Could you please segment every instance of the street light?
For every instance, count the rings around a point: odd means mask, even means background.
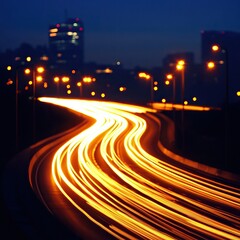
[[[19,86],[18,87],[19,82],[18,77],[19,79],[18,74],[18,70],[16,70],[15,77],[15,146],[17,151],[18,149],[18,144],[19,146],[18,137],[19,128],[18,124],[19,120],[18,118],[19,112],[18,113],[19,109],[18,102]],[[12,71],[12,66],[8,65],[10,66],[7,66],[7,71]]]
[[[79,87],[80,91],[80,97],[82,97],[82,84],[83,86],[82,82],[78,81],[80,82],[77,82],[77,86]]]
[[[175,97],[176,99],[176,88],[175,77],[174,75],[169,73],[170,74],[166,74],[166,78],[167,80],[165,82],[166,85],[169,85],[171,80],[173,84],[173,94],[172,99],[173,97],[172,101],[174,105],[176,100]]]
[[[153,89],[154,91],[153,87],[154,85],[153,81],[153,77],[151,75],[144,72],[140,72],[138,75],[139,78],[143,79],[150,80],[150,100],[152,104],[153,102]]]
[[[57,86],[57,97],[59,97],[59,90],[60,78],[57,76],[55,76],[54,79],[53,79]]]
[[[83,97],[83,86],[84,84],[88,84],[96,81],[97,80],[93,77],[89,76],[83,76],[81,81],[77,82],[77,86],[79,87],[80,91],[80,97]],[[93,97],[92,93],[91,94]]]
[[[211,70],[215,68],[215,63],[212,61],[208,62],[207,63],[207,67],[210,71]]]
[[[181,72],[181,97],[182,107],[181,122],[182,128],[181,126],[182,130],[182,148],[184,151],[185,145],[185,134],[184,117],[184,108],[185,104],[184,99],[185,83],[185,61],[183,60],[179,60],[176,65],[176,70]]]
[[[36,112],[35,108],[37,107],[35,107],[36,101],[36,83],[38,75],[36,78],[36,73],[39,73],[40,74],[44,72],[45,71],[44,67],[40,66],[40,67],[33,68],[32,70],[28,68],[26,69],[25,70],[25,74],[29,75],[32,71],[32,75],[33,81],[32,79],[33,87],[33,142],[35,141],[36,131]]]
[[[229,121],[228,117],[229,105],[229,81],[228,64],[228,53],[227,48],[225,48],[219,45],[215,44],[211,48],[213,52],[221,52],[224,54],[225,58],[225,160],[227,163],[228,157],[228,129]]]

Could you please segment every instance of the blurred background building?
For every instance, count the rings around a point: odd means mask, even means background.
[[[68,18],[65,22],[54,24],[49,27],[49,45],[51,64],[56,68],[63,68],[61,67],[80,70],[83,66],[84,60],[84,31],[83,22],[78,18]]]

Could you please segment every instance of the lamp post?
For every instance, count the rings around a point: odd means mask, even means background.
[[[19,145],[19,139],[18,141],[19,137],[18,135],[19,133],[19,108],[18,104],[19,105],[18,101],[19,85],[18,87],[19,83],[19,76],[18,69],[16,69],[15,76],[15,147],[17,152]],[[12,71],[12,66],[8,65],[10,66],[7,66],[7,71]]]
[[[40,74],[44,72],[46,70],[42,67],[38,67],[35,69],[34,67],[32,71],[32,75],[33,80],[32,78],[33,92],[33,111],[32,115],[33,119],[33,142],[35,141],[36,131],[36,111],[35,107],[36,109],[35,103],[36,105],[36,77],[37,79],[36,74],[36,72]],[[25,68],[25,74],[30,74],[31,72],[31,71],[28,67],[26,70]]]
[[[166,74],[166,78],[167,80],[166,79],[165,83],[167,86],[167,81],[173,81],[172,82],[173,86],[172,91],[173,89],[172,100],[173,104],[177,103],[176,102],[176,89],[175,76],[172,74]]]
[[[184,113],[184,102],[185,86],[185,62],[184,60],[180,60],[177,62],[176,69],[176,70],[181,72],[181,100],[182,104],[181,121],[182,137],[182,148],[184,151],[185,147],[185,130]]]
[[[143,79],[150,80],[150,99],[151,103],[153,103],[154,97],[153,90],[154,84],[153,80],[154,81],[153,77],[151,75],[144,72],[140,72],[138,75],[139,78]]]
[[[79,86],[80,92],[80,98],[82,98],[82,85],[83,85],[81,81],[77,82],[77,84],[78,88]]]
[[[225,164],[227,163],[228,157],[228,153],[229,131],[229,74],[228,65],[229,65],[228,61],[229,55],[228,57],[228,52],[227,48],[222,47],[216,44],[212,46],[212,51],[215,52],[220,52],[220,51],[224,54],[225,58],[225,99],[224,103],[225,107]]]
[[[55,76],[54,79],[53,79],[57,86],[57,88],[56,91],[57,89],[56,94],[58,98],[59,96],[59,90],[60,78],[57,76]]]

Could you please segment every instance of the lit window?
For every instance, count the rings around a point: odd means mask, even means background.
[[[54,37],[58,34],[54,33],[50,33],[49,35],[50,37]]]
[[[49,33],[54,33],[58,32],[58,28],[54,28],[49,30],[51,32]]]

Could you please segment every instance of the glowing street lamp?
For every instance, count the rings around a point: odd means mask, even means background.
[[[184,101],[184,96],[185,80],[185,76],[184,72],[185,68],[185,62],[184,60],[180,60],[177,62],[176,69],[177,71],[181,71],[182,75],[180,76],[182,76],[181,80],[182,82],[182,86],[181,90],[182,94],[182,105]]]
[[[210,71],[211,70],[215,68],[215,63],[212,61],[211,61],[207,63],[207,67]]]
[[[219,45],[215,44],[211,47],[211,48],[213,52],[218,53],[216,52],[221,52],[224,54],[225,58],[225,160],[227,164],[228,156],[228,126],[229,122],[228,118],[229,104],[229,81],[228,64],[228,53],[227,49]]]
[[[139,74],[138,72],[138,77],[142,79],[149,80],[150,80],[150,94],[151,98],[150,99],[152,104],[153,100],[153,92],[154,88],[153,90],[154,84],[153,77],[151,75],[144,72],[140,72]]]
[[[16,127],[15,132],[15,138],[16,150],[18,150],[18,144],[19,146],[18,139],[18,131],[19,133],[18,128],[19,128],[18,125],[18,117],[19,113],[18,100],[18,95],[19,91],[18,86],[19,79],[18,78],[18,71],[16,71],[15,80],[15,129]],[[7,67],[7,71],[12,71],[12,66],[8,65]]]
[[[213,45],[212,47],[212,51],[216,52],[220,50],[218,49],[220,49],[218,45]]]
[[[59,98],[59,90],[60,78],[57,76],[55,76],[54,79],[53,79],[57,86],[57,95]]]
[[[80,82],[77,82],[77,85],[80,89],[80,97],[82,97],[82,84],[83,86],[82,82],[78,81]]]
[[[185,83],[185,62],[184,60],[180,60],[177,62],[176,69],[176,70],[181,72],[181,94],[182,100],[181,98],[182,106],[181,122],[182,128],[182,147],[184,151],[185,145],[185,134],[184,117],[184,105],[185,107],[184,99]]]
[[[33,90],[33,141],[35,141],[36,129],[36,115],[35,117],[36,113],[35,107],[36,101],[36,83],[37,79],[40,80],[38,75],[36,78],[36,73],[41,74],[45,71],[44,67],[40,66],[40,67],[33,68],[32,72],[32,76],[33,80],[32,78]],[[28,68],[24,70],[25,74],[29,75],[31,73],[31,69]]]
[[[83,76],[81,81],[77,82],[77,85],[80,89],[80,97],[83,97],[83,86],[84,84],[88,84],[96,81],[96,79],[90,76]],[[91,95],[93,96],[92,93]]]
[[[175,79],[174,75],[169,73],[170,74],[166,74],[166,79],[165,84],[168,85],[169,85],[172,80],[173,86],[173,100],[172,98],[173,103],[175,103],[176,93],[176,88]]]

